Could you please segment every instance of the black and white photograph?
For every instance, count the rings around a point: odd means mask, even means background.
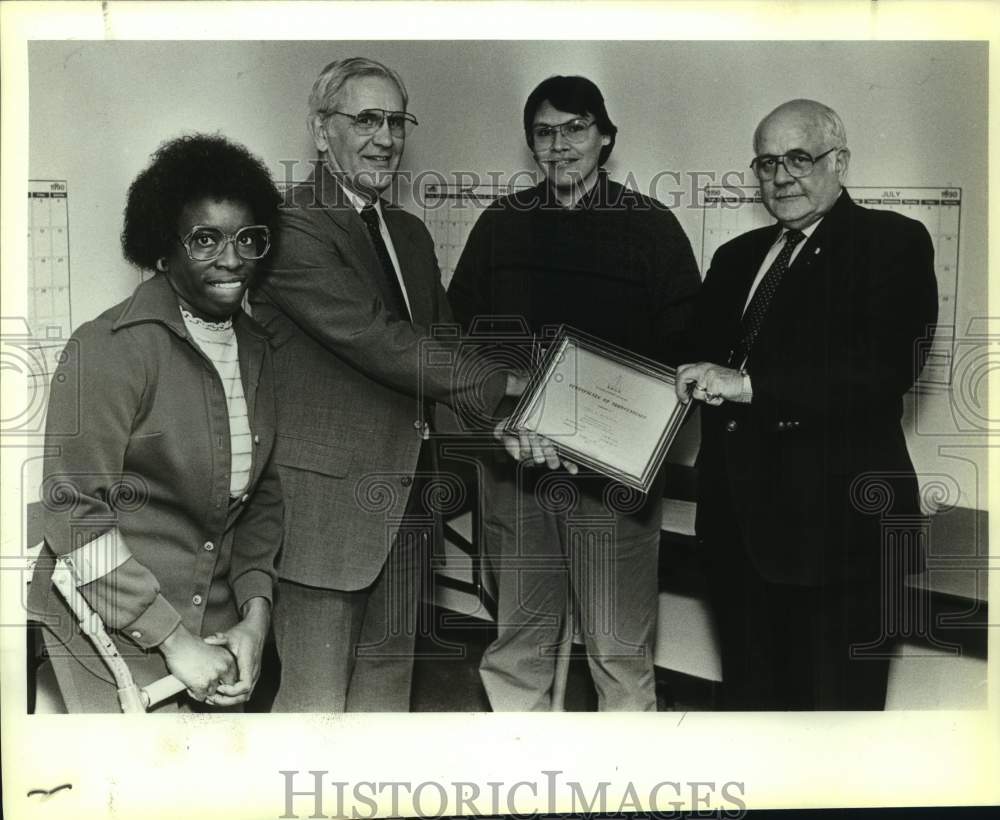
[[[3,768],[5,813],[20,817],[357,817],[704,811],[736,818],[753,809],[996,804],[1000,756],[989,475],[1000,425],[990,404],[1000,332],[990,281],[990,55],[998,16],[985,2],[954,3],[965,15],[898,0],[791,3],[110,3],[4,4],[3,70]]]

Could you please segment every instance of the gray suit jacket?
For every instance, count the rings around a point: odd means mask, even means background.
[[[459,403],[470,394],[495,405],[502,398],[503,381],[495,375],[484,382],[472,368],[428,367],[424,363],[431,324],[452,322],[429,232],[419,219],[383,201],[382,211],[398,258],[414,321],[392,321],[385,312],[378,258],[363,222],[325,167],[320,167],[309,181],[288,191],[268,269],[250,296],[254,317],[273,334],[277,411],[276,458],[286,501],[285,533],[278,574],[287,580],[327,589],[353,590],[365,587],[378,576],[407,505],[430,402]]]

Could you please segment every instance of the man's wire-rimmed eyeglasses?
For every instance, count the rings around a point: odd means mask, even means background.
[[[358,135],[366,136],[371,135],[380,130],[384,122],[388,123],[390,134],[394,137],[405,137],[409,128],[419,124],[414,115],[401,111],[389,111],[375,108],[362,110],[356,114],[350,114],[336,110],[329,110],[322,112],[328,115],[337,115],[350,119],[352,127]]]

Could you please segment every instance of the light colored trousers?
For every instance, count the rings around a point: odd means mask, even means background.
[[[647,498],[617,483],[596,477],[570,477],[565,472],[487,462],[482,473],[484,526],[488,564],[498,591],[497,639],[487,648],[479,668],[493,711],[549,711],[552,707],[552,693],[561,629],[571,601],[576,610],[601,711],[656,711],[653,659],[658,601],[657,569],[662,507],[662,480],[658,480]]]

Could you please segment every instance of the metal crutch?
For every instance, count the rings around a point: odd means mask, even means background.
[[[56,559],[53,570],[52,582],[76,617],[83,631],[95,648],[114,678],[122,713],[144,713],[150,708],[185,689],[186,685],[173,675],[168,675],[142,688],[138,687],[127,665],[107,632],[101,619],[92,609],[77,588],[71,561],[61,557]]]

